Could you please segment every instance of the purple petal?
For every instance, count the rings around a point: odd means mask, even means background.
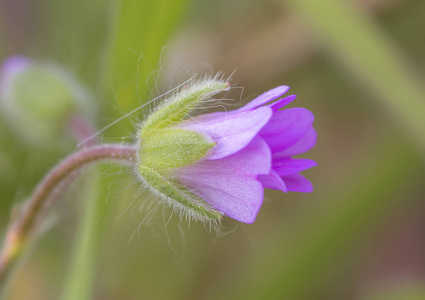
[[[298,96],[296,95],[291,95],[277,101],[271,105],[271,108],[274,110],[272,111],[277,111],[293,101]]]
[[[282,151],[273,154],[273,158],[277,158],[288,157],[304,153],[306,152],[315,146],[316,142],[317,136],[316,132],[312,126],[307,132],[298,142]]]
[[[247,175],[255,177],[261,174],[269,174],[271,167],[271,152],[264,140],[260,137],[256,136],[249,144],[240,151],[234,154],[221,159],[208,159],[189,167],[178,170],[178,175],[183,174],[207,173],[220,174],[232,174]]]
[[[203,199],[216,209],[228,216],[239,221],[246,223],[253,223],[262,204],[264,191],[261,183],[252,177],[245,177],[240,175],[226,174],[214,175],[199,174],[189,178],[183,177],[181,180],[186,186],[194,190],[191,191]]]
[[[244,111],[256,108],[260,106],[270,102],[280,97],[287,92],[290,88],[287,86],[283,85],[268,91],[262,94],[244,106],[237,110],[240,111]]]
[[[270,120],[264,128],[260,131],[260,135],[263,137],[273,152],[279,152],[293,145],[305,135],[312,126],[314,119],[314,115],[309,111],[303,108],[293,108],[275,112]]]
[[[268,175],[260,175],[258,178],[263,185],[264,188],[279,190],[280,190],[286,193],[287,192],[287,188],[284,182],[280,176],[272,169]]]
[[[285,158],[281,158],[279,159],[274,159],[272,165],[273,169],[281,176],[284,176],[300,172],[315,166],[318,164],[314,161],[309,159],[299,159]]]
[[[283,176],[282,178],[284,181],[288,189],[288,191],[299,192],[307,193],[313,191],[313,187],[310,181],[301,175],[299,174],[293,174],[291,175]]]
[[[217,144],[213,149],[209,159],[219,159],[234,154],[249,144],[261,129],[265,126],[272,116],[272,110],[268,107],[262,107],[257,109],[240,112],[218,113],[209,114],[198,117],[196,121],[190,120],[180,124],[177,126],[179,127],[204,133],[211,137]]]
[[[241,222],[250,223],[254,221],[263,201],[263,188],[260,182],[255,178],[261,174],[269,174],[271,165],[271,154],[267,145],[260,137],[256,137],[252,142],[239,152],[235,154],[219,160],[207,160],[190,167],[177,170],[175,174],[180,182],[187,186],[194,193],[202,198],[216,209],[233,218]]]

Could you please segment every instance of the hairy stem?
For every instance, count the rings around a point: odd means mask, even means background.
[[[92,146],[81,150],[71,155],[65,159],[50,171],[37,187],[25,206],[7,230],[2,249],[0,253],[0,285],[3,283],[20,256],[34,232],[40,219],[52,204],[51,199],[56,199],[56,195],[62,191],[70,183],[71,179],[75,178],[74,174],[83,167],[102,160],[115,161],[127,164],[134,164],[137,159],[137,152],[135,146],[125,145],[101,145],[97,146]]]

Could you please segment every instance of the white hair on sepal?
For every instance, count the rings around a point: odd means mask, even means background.
[[[166,207],[171,208],[173,212],[173,215],[178,215],[178,219],[182,221],[184,220],[188,222],[188,226],[190,227],[190,223],[192,220],[196,222],[200,222],[206,226],[211,230],[211,228],[218,230],[221,225],[221,219],[210,218],[203,214],[191,208],[186,206],[178,201],[164,194],[151,186],[144,178],[139,175],[139,177],[141,180],[141,185],[142,189],[149,191],[150,196],[153,196],[154,200],[160,203]],[[186,196],[190,197],[193,202],[205,208],[212,209],[207,202],[197,196],[193,197],[186,193]],[[188,189],[187,188],[187,192],[192,193],[192,190]],[[167,180],[173,180],[171,179],[167,178]]]

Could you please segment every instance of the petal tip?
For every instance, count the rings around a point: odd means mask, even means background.
[[[241,216],[229,216],[237,221],[248,224],[252,224],[256,220],[258,213],[258,211],[254,212],[252,212],[252,214],[245,215],[245,214]]]
[[[297,95],[291,95],[284,98],[278,100],[270,105],[274,112],[275,112],[287,105],[296,99]]]

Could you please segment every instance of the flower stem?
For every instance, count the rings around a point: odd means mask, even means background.
[[[18,260],[29,241],[34,233],[38,223],[41,218],[54,202],[50,199],[56,199],[56,195],[62,192],[74,177],[75,172],[87,165],[100,161],[116,161],[132,165],[137,161],[137,151],[135,147],[130,145],[100,145],[98,146],[92,146],[81,150],[69,156],[50,171],[36,188],[26,205],[12,222],[6,234],[2,249],[0,253],[0,285],[2,285],[13,267]]]

